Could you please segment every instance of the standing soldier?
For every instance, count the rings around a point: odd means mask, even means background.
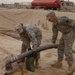
[[[59,30],[62,34],[62,36],[59,43],[58,50],[58,61],[55,63],[51,65],[54,67],[61,68],[62,66],[62,62],[64,55],[65,54],[68,64],[68,69],[67,74],[69,75],[73,73],[74,73],[74,63],[72,51],[72,46],[74,41],[75,35],[75,21],[71,19],[67,18],[69,17],[64,16],[60,17],[56,17],[55,13],[53,11],[49,11],[51,12],[48,12],[46,16],[47,20],[53,23],[52,27],[53,25],[52,29],[53,33],[52,39],[52,43],[55,43],[57,38],[58,32]]]
[[[42,33],[41,33],[41,30],[36,26],[35,25],[31,25],[31,24],[25,25],[24,27],[22,23],[19,23],[15,26],[15,29],[20,36],[20,37],[23,42],[22,45],[21,53],[24,53],[25,51],[27,51],[27,50],[31,50],[31,45],[32,45],[32,47],[33,49],[39,47],[41,45],[41,40],[42,40]],[[35,54],[36,62],[35,65],[37,67],[39,66],[38,61],[40,57],[40,53],[37,53]],[[25,61],[25,59],[22,59],[23,62]],[[30,44],[32,44],[30,45]]]

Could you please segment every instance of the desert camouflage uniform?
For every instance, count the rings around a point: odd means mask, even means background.
[[[27,24],[29,25],[25,25],[24,27],[26,30],[27,31],[20,34],[20,35],[22,42],[23,40],[22,46],[21,53],[25,53],[24,52],[31,48],[31,47],[30,43],[31,45],[32,43],[32,48],[36,48],[40,46],[41,45],[42,35],[41,30],[37,27],[34,25]],[[38,59],[40,55],[39,53],[35,56],[37,56]]]
[[[63,17],[57,17],[56,21],[53,23],[53,29],[52,27],[53,33],[52,41],[55,43],[57,38],[58,32],[59,30],[62,34],[62,36],[59,43],[58,50],[58,60],[62,61],[63,59],[64,53],[65,55],[69,65],[72,65],[73,64],[73,60],[72,47],[74,41],[75,35],[75,21],[71,19],[67,18],[69,17],[61,16]],[[65,19],[64,20],[64,18],[65,18]]]

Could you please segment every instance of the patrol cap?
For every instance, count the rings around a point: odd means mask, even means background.
[[[55,15],[54,11],[49,11],[46,15],[47,19],[49,20],[52,15]]]
[[[15,26],[15,31],[20,34],[21,32],[22,34],[23,28],[23,24],[21,23],[17,23]]]

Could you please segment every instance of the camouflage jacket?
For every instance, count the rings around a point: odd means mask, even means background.
[[[64,34],[70,32],[75,26],[75,21],[71,19],[67,18],[69,17],[63,16],[61,17],[57,17],[55,23],[54,21],[52,29],[53,33],[52,40],[55,44],[57,38],[58,32],[59,31]]]
[[[30,41],[31,43],[32,41],[32,45],[37,46],[37,42],[38,42],[36,38],[37,37],[43,36],[42,35],[41,31],[37,26],[28,24],[29,25],[25,25],[24,27],[26,30],[26,32],[24,32],[21,34],[20,35],[21,40],[24,41],[24,39],[26,39]]]

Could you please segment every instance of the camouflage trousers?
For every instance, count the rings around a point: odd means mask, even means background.
[[[33,42],[25,38],[22,44],[21,51],[21,53],[23,53],[27,51],[29,50],[27,49],[31,49],[31,42]],[[38,48],[41,44],[42,36],[41,35],[36,37],[37,41]],[[40,57],[40,53],[37,53],[35,56],[36,59],[39,59]]]
[[[68,33],[62,34],[62,36],[59,43],[58,50],[58,60],[62,61],[64,56],[64,54],[65,54],[68,64],[68,65],[72,65],[73,63],[73,59],[72,46],[74,41],[75,35],[75,31],[72,30]]]

